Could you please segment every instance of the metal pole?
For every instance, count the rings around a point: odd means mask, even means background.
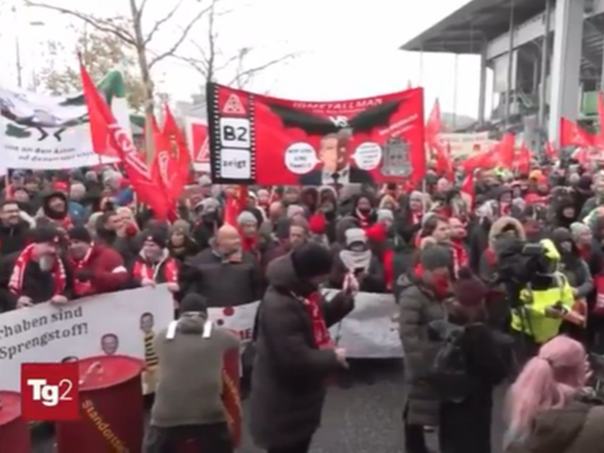
[[[508,57],[507,80],[504,117],[506,129],[509,125],[509,120],[511,108],[512,96],[512,91],[513,65],[514,39],[514,16],[515,0],[512,0],[510,5],[509,28],[509,40]]]
[[[551,15],[552,5],[552,1],[548,0],[546,3],[546,7],[544,15],[545,21],[545,28],[542,47],[540,80],[539,95],[538,124],[541,128],[546,129],[546,109],[547,83],[549,70],[550,38],[549,40],[550,30]]]
[[[22,78],[22,72],[21,55],[20,46],[19,33],[20,32],[16,31],[15,36],[15,53],[17,72],[17,84],[21,89],[23,81]],[[14,15],[15,24],[18,24],[17,17],[17,11],[16,6],[12,6],[11,10]]]
[[[457,111],[458,91],[457,87],[458,83],[458,54],[454,54],[454,72],[453,79],[454,83],[453,92],[453,131],[455,131],[457,126]]]

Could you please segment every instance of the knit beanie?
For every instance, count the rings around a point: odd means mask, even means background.
[[[586,224],[579,222],[573,222],[570,226],[570,230],[573,240],[577,240],[581,235],[587,234],[591,232],[591,229]]]
[[[167,231],[163,228],[155,227],[143,232],[144,242],[148,242],[153,243],[163,249],[167,246]]]
[[[419,260],[423,269],[430,271],[441,268],[449,268],[452,264],[452,253],[447,247],[436,244],[434,245],[428,245],[421,250]]]
[[[214,198],[205,198],[195,205],[194,210],[201,215],[205,215],[214,213],[220,209],[220,203]]]
[[[454,297],[461,306],[470,307],[480,305],[484,300],[487,294],[488,290],[485,284],[480,279],[476,278],[470,270],[466,268],[461,268],[458,273],[458,278],[453,287]]]
[[[90,233],[86,227],[82,226],[75,226],[70,228],[67,233],[68,237],[72,240],[77,241],[88,243],[92,243],[92,238]]]
[[[258,221],[255,215],[249,211],[242,211],[237,218],[237,223],[238,225],[251,224],[257,225]]]
[[[318,214],[313,214],[309,219],[308,224],[309,222],[309,228],[312,233],[316,235],[323,235],[326,230],[327,222],[324,215]]]
[[[312,278],[329,274],[332,268],[333,260],[331,251],[322,245],[314,242],[308,242],[295,249],[290,255],[296,276],[301,280],[308,280]]]
[[[207,310],[207,299],[203,296],[199,294],[195,293],[189,293],[180,301],[180,309],[181,313],[190,312],[198,312],[205,313]]]
[[[378,209],[377,212],[377,220],[378,222],[386,220],[394,221],[394,216],[391,210],[387,209]]]
[[[349,246],[356,243],[361,243],[365,244],[367,242],[367,238],[366,234],[364,230],[360,228],[351,228],[345,231],[346,246]]]

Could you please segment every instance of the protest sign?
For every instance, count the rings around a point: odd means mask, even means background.
[[[69,96],[53,96],[17,89],[7,89],[0,86],[0,148],[3,157],[2,168],[23,169],[43,169],[52,170],[97,165],[101,163],[118,162],[117,158],[100,157],[94,152],[91,139],[87,106],[82,93]],[[129,111],[125,97],[125,92],[122,74],[118,71],[111,71],[98,86],[99,90],[111,107],[116,119],[124,129],[130,133]]]
[[[15,310],[0,314],[0,390],[19,391],[20,367],[23,362],[68,362],[92,356],[120,354],[145,359],[151,354],[145,350],[145,340],[164,327],[173,319],[173,307],[172,296],[165,285],[154,288],[142,288],[105,294],[82,299],[60,306],[45,303],[29,308]]]
[[[330,184],[400,182],[423,177],[426,163],[424,146],[423,90],[419,88],[368,98],[327,102],[296,101],[268,97],[209,83],[207,89],[208,126],[212,180],[216,183],[276,185],[285,184],[317,185]]]

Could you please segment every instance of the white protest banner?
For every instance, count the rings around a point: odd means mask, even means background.
[[[29,308],[15,310],[0,314],[0,390],[19,391],[21,364],[25,362],[64,362],[93,356],[119,354],[145,359],[145,339],[167,326],[174,316],[172,296],[164,284],[155,288],[142,288],[105,294],[83,299],[61,306],[45,303]]]
[[[479,132],[477,133],[442,133],[438,135],[439,139],[442,143],[450,145],[451,154],[453,157],[460,156],[467,156],[476,152],[475,147],[482,151],[488,150],[490,146],[491,146],[498,142],[489,138],[489,132]]]
[[[398,322],[399,310],[392,294],[360,293],[355,297],[355,309],[339,323],[331,327],[330,331],[332,338],[340,346],[346,349],[348,358],[395,358],[404,356],[398,332]],[[209,318],[219,325],[238,331],[243,342],[250,341],[256,312],[259,302],[255,302],[246,305],[221,309],[214,308],[209,310]],[[328,300],[336,294],[338,290],[326,290],[325,293]]]
[[[103,163],[111,163],[119,160],[114,158],[101,158],[93,150],[91,139],[88,112],[83,94],[79,93],[71,96],[53,96],[16,89],[0,88],[0,148],[3,157],[2,168],[17,169],[45,169],[49,170],[93,166]],[[108,102],[116,119],[124,129],[130,133],[129,111],[125,97],[125,90],[123,76],[119,71],[111,71],[98,86],[99,90]]]

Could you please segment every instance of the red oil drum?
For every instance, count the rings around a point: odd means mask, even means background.
[[[56,422],[57,453],[85,452],[90,453],[106,453],[110,451],[136,453],[142,451],[142,443],[144,431],[144,410],[141,377],[144,366],[144,361],[132,357],[115,355],[86,358],[80,361],[80,392],[81,420],[71,422]]]
[[[227,415],[227,421],[233,436],[234,447],[236,448],[240,445],[242,433],[242,414],[240,390],[240,351],[236,347],[224,353],[223,378],[223,400]],[[190,439],[178,439],[175,453],[198,453],[199,447],[195,441]]]
[[[0,449],[8,448],[11,453],[31,453],[31,441],[29,424],[21,418],[21,398],[19,393],[7,391],[0,391]]]

